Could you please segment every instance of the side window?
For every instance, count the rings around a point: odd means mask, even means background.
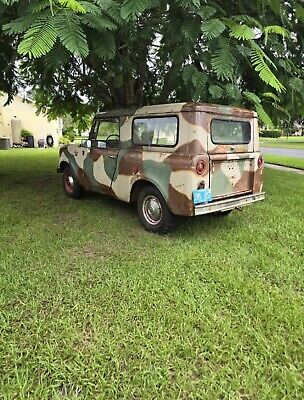
[[[120,136],[120,126],[118,117],[113,119],[101,120],[96,120],[92,130],[90,139],[91,139],[93,147],[104,148],[116,148],[119,146]]]
[[[175,146],[177,142],[178,130],[178,118],[175,116],[171,116],[169,117],[153,117],[135,118],[133,122],[133,130],[132,135],[133,139],[133,143],[138,145],[171,147]]]

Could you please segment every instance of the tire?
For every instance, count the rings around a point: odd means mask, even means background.
[[[159,191],[153,186],[150,185],[143,188],[139,194],[137,204],[137,210],[140,222],[147,231],[155,233],[166,233],[174,227],[175,217],[170,210],[165,200]]]
[[[53,147],[54,145],[54,140],[52,135],[47,135],[46,138],[46,142],[48,146],[49,147]]]
[[[65,192],[67,196],[72,198],[77,199],[81,198],[84,192],[84,190],[77,180],[74,173],[73,173],[72,169],[69,165],[64,168],[62,175],[62,180],[64,192]]]

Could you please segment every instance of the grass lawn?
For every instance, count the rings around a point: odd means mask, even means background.
[[[282,148],[299,149],[303,149],[304,151],[304,137],[302,136],[297,137],[293,136],[293,137],[270,138],[266,138],[260,137],[260,143],[261,147],[271,147]]]
[[[304,285],[303,204],[304,182],[302,176],[266,169],[266,184],[267,200],[224,218],[206,217],[181,220],[178,229],[165,237],[147,233],[139,226],[134,208],[104,196],[88,195],[80,202],[66,198],[61,189],[60,176],[56,174],[57,152],[52,150],[17,149],[0,152],[0,184],[1,196],[0,243],[0,399],[13,399],[212,399],[304,399],[304,345]]]
[[[277,155],[265,154],[263,156],[266,162],[274,164],[281,165],[289,167],[296,168],[304,169],[304,158],[298,158],[281,156]]]

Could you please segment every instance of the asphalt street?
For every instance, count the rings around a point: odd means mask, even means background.
[[[268,148],[263,147],[261,147],[261,150],[262,154],[269,154],[288,157],[299,158],[304,158],[304,150],[296,149],[275,148],[267,147]]]

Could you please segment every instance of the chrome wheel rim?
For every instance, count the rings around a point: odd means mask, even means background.
[[[160,202],[157,197],[150,195],[144,199],[142,209],[144,217],[148,223],[152,225],[156,225],[161,221],[162,215],[162,207]]]
[[[67,174],[65,177],[65,185],[68,192],[73,192],[74,184],[74,178],[70,175]]]

